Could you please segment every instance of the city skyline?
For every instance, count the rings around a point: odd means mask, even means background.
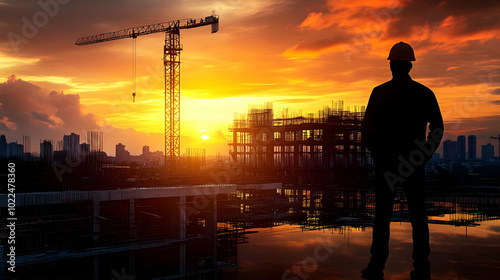
[[[68,135],[63,135],[62,140],[48,139],[40,139],[40,150],[31,152],[26,152],[27,150],[31,151],[31,149],[26,149],[25,143],[31,143],[31,135],[23,135],[23,144],[18,144],[18,141],[7,141],[7,137],[1,133],[0,138],[0,157],[12,157],[21,156],[27,153],[43,158],[43,145],[50,144],[51,151],[65,151],[71,154],[77,155],[83,151],[81,145],[88,145],[87,150],[92,151],[102,151],[102,144],[104,135],[103,132],[89,131],[86,138],[81,138],[86,140],[80,141],[80,135],[72,132]],[[437,159],[465,161],[478,160],[487,160],[490,158],[496,158],[494,144],[490,142],[484,145],[480,145],[480,149],[478,149],[478,145],[476,141],[476,135],[459,135],[455,141],[450,139],[444,140],[441,146],[442,157],[440,157],[441,153],[436,153]],[[146,143],[142,146],[140,154],[135,153],[131,153],[122,142],[115,143],[114,158],[127,158],[131,156],[140,156],[150,154],[150,146]],[[246,123],[248,116],[240,115],[244,119],[234,119],[233,130],[242,122]],[[91,147],[92,145],[86,141],[92,142],[93,139],[101,148]],[[332,108],[326,107],[327,113],[333,113]],[[11,149],[15,149],[14,155],[9,155]],[[113,157],[111,153],[104,152],[109,156]],[[477,150],[480,150],[481,154],[477,156]],[[273,114],[272,109],[268,108],[269,112]],[[154,153],[163,152],[158,150]],[[62,145],[55,145],[60,142]],[[187,148],[187,151],[194,148]],[[181,155],[186,155],[182,151]]]
[[[494,146],[491,142],[484,145],[481,145],[481,153],[479,158],[476,153],[477,151],[476,136],[474,135],[468,135],[469,142],[466,143],[465,136],[460,134],[455,141],[448,139],[443,142],[443,159],[450,161],[480,160],[488,162],[490,158],[493,159],[495,158]]]
[[[400,1],[373,1],[366,3],[359,1],[219,1],[188,4],[182,1],[140,3],[140,9],[132,3],[58,1],[57,10],[34,1],[21,5],[15,2],[2,1],[2,36],[0,43],[0,73],[1,133],[20,139],[22,135],[31,134],[33,139],[51,139],[75,131],[103,129],[109,134],[104,151],[112,151],[114,143],[126,138],[131,153],[139,153],[143,142],[150,142],[153,149],[163,149],[163,72],[160,59],[164,36],[160,34],[137,39],[137,101],[132,103],[132,40],[123,40],[81,48],[74,46],[75,38],[134,26],[184,18],[207,16],[214,9],[221,21],[219,33],[211,35],[209,29],[183,31],[183,45],[181,85],[181,137],[182,149],[208,145],[208,152],[220,151],[227,152],[227,125],[231,123],[234,112],[245,112],[249,104],[275,103],[276,109],[287,108],[313,112],[334,100],[343,99],[349,106],[365,106],[372,87],[391,78],[386,56],[390,46],[399,41],[406,41],[414,47],[417,59],[411,74],[414,79],[427,85],[436,93],[445,121],[445,128],[450,140],[459,135],[476,134],[478,145],[487,144],[490,136],[498,135],[500,87],[496,62],[499,54],[495,32],[500,26],[495,19],[500,5],[489,1],[452,3],[448,0],[435,7],[425,3]],[[34,15],[47,14],[47,22],[40,22],[43,17],[34,20]],[[423,10],[427,16],[411,16]],[[211,138],[202,139],[203,134]]]
[[[450,141],[454,143],[453,153],[456,153],[452,157],[453,159],[466,160],[481,158],[481,155],[477,155],[477,151],[481,151],[480,148],[485,145],[491,145],[496,150],[498,147],[497,143],[490,138],[484,138],[482,142],[477,143],[477,139],[476,135],[467,135],[467,137],[464,135],[458,135],[455,141],[451,140],[452,138],[445,139],[442,144],[438,147],[437,153],[443,155],[443,158],[447,158],[446,153],[445,142],[450,143]],[[39,142],[41,143],[45,141],[52,141],[53,149],[55,151],[59,150],[63,150],[63,147],[67,147],[69,149],[64,148],[64,150],[75,149],[75,147],[69,148],[69,146],[75,144],[66,143],[66,141],[76,141],[81,144],[87,143],[87,139],[91,139],[90,133],[100,133],[103,137],[103,132],[89,132],[85,132],[87,136],[84,140],[80,141],[80,135],[75,133],[76,132],[71,132],[67,135],[63,135],[60,140],[52,139],[43,139],[41,137]],[[124,139],[118,139],[116,143],[107,143],[101,139],[100,141],[106,143],[107,145],[100,143],[101,147],[100,151],[101,150],[105,152],[109,155],[113,154],[115,151],[115,146],[118,144],[127,143],[126,138]],[[23,153],[27,153],[26,150],[35,152],[30,154],[37,154],[33,148],[31,142],[31,135],[22,135],[22,144],[20,144],[23,148]],[[142,143],[138,142],[133,146],[132,150],[131,155],[139,155],[143,148],[146,143]],[[286,109],[282,112],[274,114],[277,116],[284,113],[296,114],[296,112],[290,112]],[[12,141],[7,141],[7,143],[18,143],[18,140],[14,140]],[[225,144],[231,144],[230,140],[226,139],[227,143]],[[103,148],[104,146],[111,147],[106,150]],[[27,149],[25,143],[30,143]],[[59,147],[57,142],[61,142],[61,146]],[[304,114],[301,116],[307,116],[311,114]],[[194,147],[187,147],[183,150],[192,148]],[[495,158],[497,155],[495,151],[494,156]],[[324,106],[323,108],[329,108],[328,106]],[[139,144],[140,149],[136,148]],[[349,107],[346,107],[346,110],[349,110]],[[471,150],[472,147],[474,147],[472,153]],[[342,102],[343,107],[343,100],[338,102]],[[5,137],[4,133],[1,135]],[[450,150],[448,148],[448,153]],[[241,117],[243,114],[240,114]],[[37,144],[34,146],[38,146]],[[156,150],[160,150],[160,148]]]

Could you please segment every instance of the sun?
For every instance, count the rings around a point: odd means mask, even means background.
[[[200,137],[204,140],[206,140],[210,138],[210,137],[206,135],[203,135]]]

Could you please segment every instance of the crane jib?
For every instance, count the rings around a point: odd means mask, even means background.
[[[180,20],[160,23],[125,29],[122,30],[84,37],[77,39],[75,45],[81,46],[82,45],[86,45],[115,40],[130,38],[135,38],[138,36],[162,32],[167,32],[174,29],[188,29],[208,25],[212,25],[212,33],[216,33],[219,29],[218,25],[219,19],[217,15],[212,15],[199,19],[189,19],[181,22]]]

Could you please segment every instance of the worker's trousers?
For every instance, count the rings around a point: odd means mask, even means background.
[[[413,249],[412,257],[414,261],[414,269],[420,271],[425,271],[430,269],[430,264],[427,259],[430,253],[429,238],[429,231],[427,217],[425,211],[425,177],[424,166],[416,167],[414,171],[407,177],[400,176],[408,174],[399,174],[398,168],[395,164],[387,165],[380,165],[376,167],[375,184],[375,222],[373,230],[373,240],[370,252],[372,256],[370,262],[377,267],[384,269],[389,253],[390,223],[393,209],[394,195],[392,184],[397,181],[396,188],[403,188],[407,199],[410,218],[412,227]],[[405,181],[400,183],[402,177]],[[396,175],[401,178],[391,176]],[[386,173],[391,171],[392,174]]]

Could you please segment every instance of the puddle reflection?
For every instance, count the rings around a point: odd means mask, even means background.
[[[311,279],[360,279],[360,270],[368,263],[373,221],[374,203],[373,193],[369,190],[339,189],[313,189],[301,187],[276,189],[273,185],[259,185],[237,190],[235,185],[139,189],[80,192],[76,191],[64,192],[17,194],[16,255],[16,275],[9,274],[4,266],[3,276],[21,279],[128,279],[226,279],[251,280],[280,279],[298,280]],[[430,192],[427,202],[432,252],[430,257],[433,279],[496,279],[500,270],[500,195],[497,189],[463,188]],[[408,279],[411,267],[411,227],[403,194],[397,194],[391,229],[390,254],[386,269],[386,279]],[[1,238],[4,253],[2,263],[6,264],[7,238]],[[2,232],[6,232],[6,225],[2,225]]]

